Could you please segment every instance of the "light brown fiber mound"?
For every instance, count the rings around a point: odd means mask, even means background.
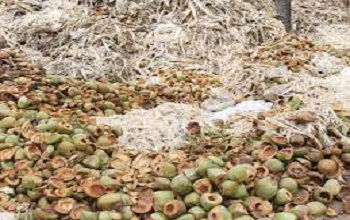
[[[211,1],[188,0],[172,1],[163,0],[159,1],[132,1],[118,0],[110,7],[103,5],[99,7],[94,7],[87,1],[79,4],[78,1],[65,0],[25,1],[16,1],[8,0],[0,8],[0,35],[4,37],[9,45],[20,47],[27,53],[31,60],[42,61],[49,73],[79,76],[89,78],[99,76],[113,76],[114,80],[122,79],[131,79],[140,74],[145,75],[153,69],[182,68],[210,74],[223,74],[234,71],[236,67],[234,61],[236,57],[244,48],[273,38],[282,32],[282,27],[279,21],[273,18],[273,5],[271,0],[254,2],[254,6],[247,1],[238,0],[234,1],[221,0]]]

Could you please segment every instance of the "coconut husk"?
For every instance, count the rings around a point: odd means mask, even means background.
[[[195,0],[170,1],[142,1],[138,2],[120,1],[115,1],[108,5],[102,2],[84,1],[72,1],[66,0],[58,2],[52,0],[40,2],[32,1],[9,1],[0,8],[0,23],[3,28],[0,34],[10,46],[21,47],[33,61],[42,61],[49,73],[88,77],[109,76],[111,80],[130,79],[149,74],[152,70],[161,68],[168,69],[178,68],[198,71],[208,74],[223,74],[236,70],[236,64],[232,61],[246,46],[255,45],[268,39],[272,39],[283,31],[280,22],[272,17],[274,13],[272,0],[255,2],[247,1],[209,1],[203,2]]]

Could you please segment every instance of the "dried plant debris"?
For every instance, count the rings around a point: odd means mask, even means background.
[[[291,35],[286,35],[279,40],[273,42],[267,43],[253,55],[254,60],[258,61],[259,59],[263,63],[268,63],[277,66],[285,65],[289,69],[294,72],[300,72],[303,66],[310,63],[312,54],[315,52],[323,52],[329,50],[329,47],[323,46],[318,46],[313,43],[309,39]]]
[[[295,29],[300,32],[307,33],[313,32],[320,27],[324,25],[337,24],[345,23],[349,19],[346,7],[343,5],[345,1],[339,0],[333,1],[321,0],[319,1],[293,1],[293,8]]]
[[[51,73],[58,74],[67,74],[92,78],[98,76],[108,77],[113,80],[132,79],[149,74],[151,70],[165,67],[171,69],[183,68],[207,73],[222,74],[229,73],[237,68],[232,60],[247,47],[273,39],[284,31],[280,21],[274,18],[275,14],[272,0],[253,1],[249,0],[229,1],[207,1],[203,2],[190,0],[176,1],[144,1],[137,2],[121,1],[99,1],[91,0],[71,1],[67,0],[58,2],[53,0],[41,1],[26,0],[22,1],[6,0],[0,7],[0,24],[3,28],[0,32],[0,36],[4,37],[6,43],[13,47],[19,46],[29,54],[31,60],[40,60],[46,64],[45,68]],[[295,30],[305,33],[312,31],[320,24],[333,24],[346,21],[346,12],[340,0],[332,1],[293,1]]]
[[[339,72],[349,64],[349,55],[343,51],[335,48],[333,44],[322,44],[307,36],[295,35],[291,34],[282,36],[273,41],[267,42],[261,46],[249,53],[250,59],[248,57],[244,57],[245,64],[245,68],[252,67],[253,64],[249,63],[249,60],[258,61],[260,66],[271,66],[280,68],[285,67],[293,72],[298,72],[307,71],[313,75],[324,76],[334,74]],[[281,71],[275,75],[286,75],[288,71]],[[281,85],[284,81],[280,81]]]
[[[107,117],[96,117],[96,123],[112,126],[119,126],[123,127],[123,134],[119,139],[120,144],[130,149],[150,149],[158,151],[164,149],[171,149],[169,150],[177,149],[187,143],[186,136],[186,129],[191,121],[204,123],[204,111],[199,108],[198,107],[184,104],[168,103],[164,103],[152,109],[147,110],[143,109],[136,109],[131,111],[124,115],[119,115]]]
[[[231,92],[233,98],[228,103],[233,100],[237,102],[244,100],[266,100],[274,103],[276,108],[285,109],[298,109],[302,107],[318,105],[330,107],[336,100],[343,103],[347,96],[346,89],[346,73],[350,58],[347,54],[335,49],[331,46],[325,46],[317,44],[309,38],[302,36],[290,35],[286,35],[274,41],[268,42],[256,49],[247,51],[241,58],[242,67],[236,76],[228,76],[223,85],[227,91]],[[208,99],[202,104],[206,104],[212,99]]]
[[[341,23],[339,24],[323,24],[316,28],[316,32],[311,34],[311,36],[315,41],[319,43],[331,45],[336,49],[337,49],[344,52],[342,53],[349,53],[350,46],[349,41],[349,26],[350,25]]]
[[[147,75],[153,70],[161,68],[194,70],[207,74],[225,74],[237,68],[232,60],[247,46],[254,45],[272,38],[283,32],[283,28],[279,21],[271,17],[273,13],[273,1],[250,3],[246,1],[208,1],[204,2],[188,0],[180,1],[146,1],[142,2],[118,1],[72,1],[66,0],[58,2],[53,0],[36,2],[30,1],[22,1],[18,2],[10,0],[5,6],[0,6],[0,23],[3,28],[1,33],[11,47],[20,46],[26,53],[30,54],[30,59],[42,61],[49,73],[79,76],[90,78],[98,76],[108,77],[112,80],[133,79]]]

